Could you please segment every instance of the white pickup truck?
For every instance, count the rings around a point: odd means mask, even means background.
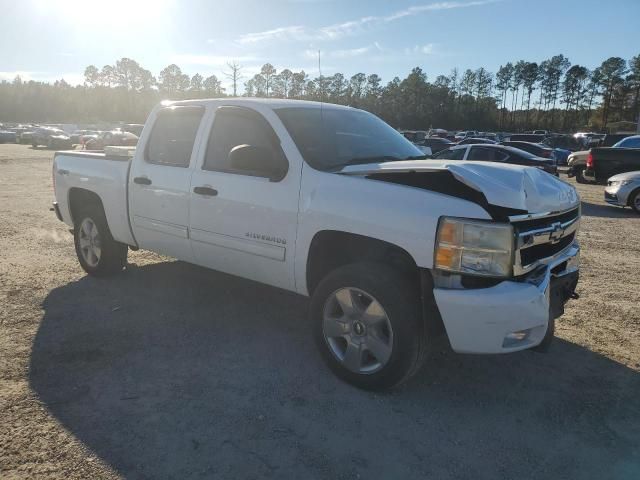
[[[454,352],[494,354],[546,346],[553,337],[554,319],[563,313],[565,301],[574,296],[578,277],[579,249],[576,237],[580,219],[580,202],[574,187],[536,168],[480,162],[425,160],[415,146],[373,114],[347,107],[301,101],[242,99],[164,102],[152,111],[133,157],[78,151],[56,152],[53,164],[56,215],[73,229],[77,255],[82,268],[91,275],[115,274],[125,268],[128,249],[143,248],[206,267],[310,296],[310,321],[320,352],[335,374],[361,388],[376,389],[392,387],[407,379],[424,363],[435,335],[445,332]]]

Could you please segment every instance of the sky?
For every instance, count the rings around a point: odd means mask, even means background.
[[[640,0],[457,0],[453,1],[405,0],[209,0],[0,0],[0,79],[12,80],[18,74],[24,79],[51,81],[62,78],[73,84],[82,83],[85,66],[93,64],[100,68],[123,57],[133,58],[156,76],[167,64],[176,63],[187,74],[215,75],[223,79],[227,61],[235,60],[242,65],[244,80],[258,72],[262,64],[269,62],[278,69],[304,70],[311,76],[317,76],[319,50],[323,76],[341,72],[348,76],[359,72],[379,74],[385,83],[397,75],[403,79],[415,65],[421,67],[432,80],[456,67],[460,70],[484,67],[495,73],[501,64],[516,60],[539,61],[562,52],[572,63],[594,68],[611,55],[628,59],[640,53]]]

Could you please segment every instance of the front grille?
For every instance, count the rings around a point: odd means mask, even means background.
[[[572,244],[575,237],[575,233],[572,233],[564,237],[557,243],[547,243],[533,246],[520,251],[521,265],[526,266],[534,263],[539,260],[550,257],[560,252],[567,247]]]
[[[575,208],[557,215],[552,215],[534,219],[514,222],[514,226],[518,232],[522,232],[545,227],[555,222],[565,223],[565,222],[573,220],[579,216],[579,207]]]
[[[512,220],[516,236],[516,254],[514,272],[517,276],[527,272],[546,259],[554,256],[567,248],[574,242],[579,222],[580,209],[577,207],[567,211],[553,215],[549,215],[538,218],[519,220]]]

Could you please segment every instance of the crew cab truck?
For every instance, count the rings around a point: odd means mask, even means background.
[[[422,160],[421,152],[396,131],[372,114],[352,108],[311,102],[269,99],[220,99],[162,103],[153,110],[143,130],[133,157],[79,151],[55,153],[53,165],[56,215],[73,229],[77,257],[83,269],[91,275],[117,274],[125,267],[128,249],[147,249],[193,263],[309,296],[310,325],[322,355],[335,374],[361,388],[387,389],[409,378],[426,361],[434,336],[443,331],[456,352],[496,354],[547,345],[553,336],[554,322],[573,293],[578,279],[579,250],[576,235],[580,219],[579,199],[573,187],[540,169],[496,163]]]
[[[591,149],[586,159],[586,169],[584,173],[585,178],[600,184],[606,184],[609,178],[615,175],[632,171],[640,170],[640,135],[628,137],[612,147],[603,147]]]

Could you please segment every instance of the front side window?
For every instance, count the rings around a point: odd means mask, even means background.
[[[316,169],[324,171],[335,171],[349,165],[420,158],[424,158],[423,153],[402,135],[376,116],[360,110],[310,107],[294,107],[274,110],[285,126],[306,162]]]
[[[267,153],[272,157],[278,157],[286,164],[277,136],[269,124],[259,113],[247,108],[227,106],[222,106],[216,112],[213,127],[209,138],[205,160],[203,166],[204,170],[216,171],[257,176],[270,176],[273,165],[265,157],[263,170],[259,164],[256,170],[250,171],[240,170],[231,164],[230,152],[240,146],[250,146]]]
[[[164,109],[159,111],[150,136],[145,154],[146,161],[150,163],[184,168],[189,166],[191,156],[197,132],[205,109],[199,106],[178,106]]]
[[[462,148],[456,149],[450,149],[444,150],[431,157],[435,159],[456,160],[463,160],[466,149]]]

